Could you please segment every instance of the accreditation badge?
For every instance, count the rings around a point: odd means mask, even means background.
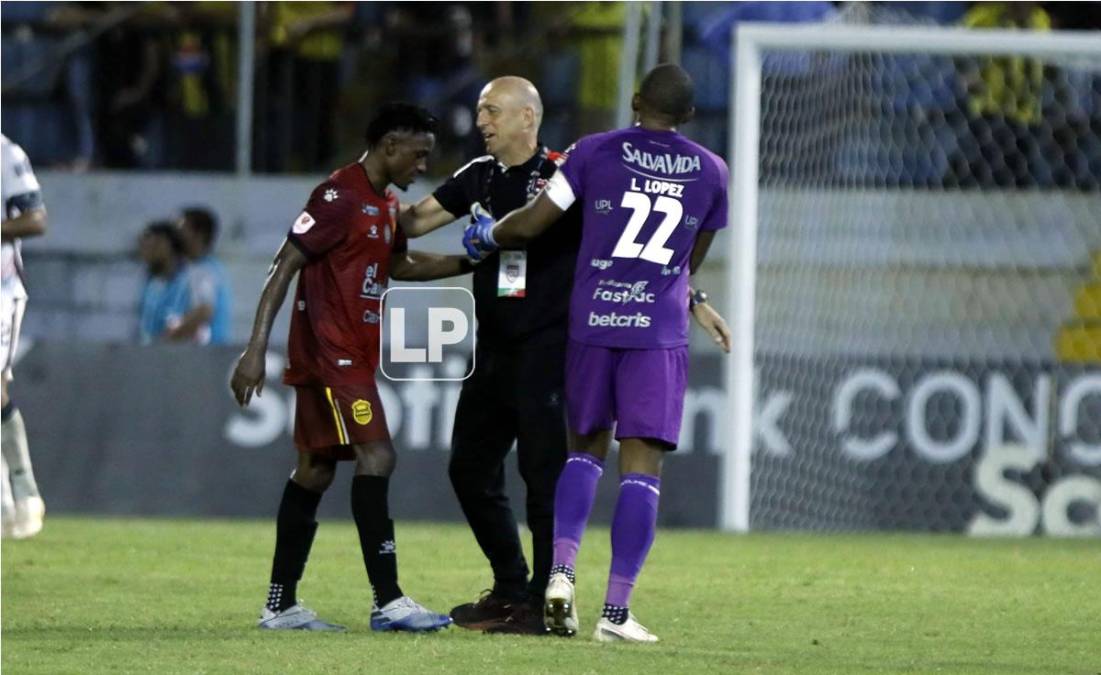
[[[526,276],[527,258],[525,250],[500,250],[500,255],[497,297],[508,297],[523,298],[526,294]]]

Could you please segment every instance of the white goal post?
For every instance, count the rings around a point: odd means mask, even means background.
[[[1002,30],[969,30],[957,28],[867,26],[819,24],[747,24],[739,24],[732,33],[732,98],[730,108],[731,203],[726,258],[727,310],[733,333],[733,352],[726,361],[725,386],[732,414],[723,419],[725,444],[720,483],[719,525],[726,531],[743,532],[750,530],[751,480],[755,441],[756,389],[755,339],[757,288],[762,114],[762,64],[766,54],[821,53],[843,56],[855,53],[1037,58],[1055,62],[1068,58],[1101,59],[1101,37],[1096,33],[1062,31],[1039,33]]]

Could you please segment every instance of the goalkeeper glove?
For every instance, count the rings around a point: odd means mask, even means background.
[[[483,252],[491,252],[497,249],[497,245],[492,236],[492,231],[496,223],[492,216],[482,208],[480,204],[476,202],[471,209],[471,221],[464,230],[463,245],[471,259],[477,261],[481,259]]]

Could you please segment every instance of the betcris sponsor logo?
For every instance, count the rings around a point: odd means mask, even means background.
[[[700,156],[696,155],[685,155],[665,153],[652,153],[635,148],[630,142],[623,142],[622,147],[622,159],[626,162],[647,170],[656,172],[666,175],[674,174],[678,175],[699,172],[701,168]]]
[[[633,283],[620,282],[611,280],[604,280],[594,290],[592,300],[622,304],[635,303],[652,304],[656,302],[656,293],[646,291],[649,281],[641,281]]]
[[[595,327],[628,328],[650,328],[652,321],[651,317],[640,312],[632,314],[620,314],[615,312],[605,313],[590,312],[588,318],[588,326]]]

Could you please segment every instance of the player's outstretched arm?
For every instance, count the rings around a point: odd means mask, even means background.
[[[422,236],[454,221],[458,217],[445,209],[434,196],[430,195],[425,197],[414,205],[402,204],[399,219],[399,224],[408,238],[414,238]]]
[[[47,216],[45,208],[38,207],[26,210],[15,218],[3,220],[0,226],[3,241],[41,236],[47,231]]]
[[[274,320],[285,299],[287,290],[296,273],[308,262],[305,256],[296,246],[285,240],[274,259],[260,297],[251,336],[247,346],[237,363],[231,379],[231,389],[239,405],[247,407],[254,393],[258,396],[262,391],[264,383],[266,352]]]
[[[395,280],[404,281],[427,281],[466,274],[473,270],[473,264],[466,256],[458,255],[444,255],[410,250],[400,253],[396,253],[391,256],[390,277]]]
[[[497,247],[520,247],[541,234],[565,213],[544,191],[525,206],[510,213],[492,228],[491,236]]]

